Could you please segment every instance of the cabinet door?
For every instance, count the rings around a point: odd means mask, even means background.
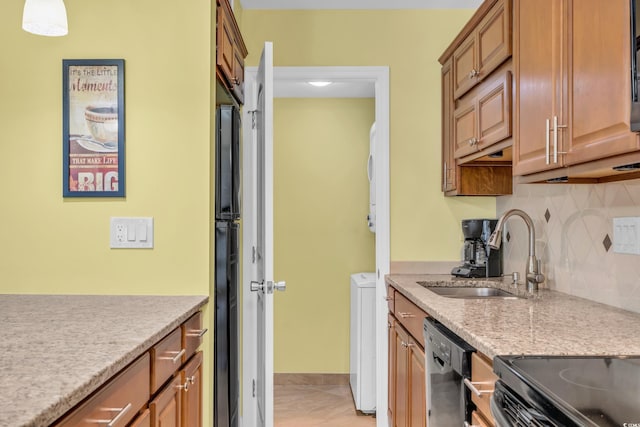
[[[426,387],[425,364],[425,354],[422,349],[415,341],[411,340],[408,347],[409,367],[409,399],[410,404],[409,408],[409,427],[426,427]]]
[[[224,4],[223,5],[219,0],[217,10],[217,44],[216,61],[217,65],[222,71],[225,78],[230,82],[234,75],[233,73],[235,56],[234,55],[234,38],[231,17]]]
[[[477,113],[477,103],[475,98],[469,96],[459,102],[458,108],[454,111],[453,125],[453,129],[455,149],[455,158],[459,158],[473,153],[477,151],[478,134],[477,127],[478,122]]]
[[[483,79],[502,64],[512,53],[512,36],[511,25],[512,19],[511,4],[511,0],[500,0],[493,6],[491,10],[478,26],[477,33],[478,63],[477,67],[479,79]]]
[[[516,33],[514,55],[516,79],[516,141],[514,148],[513,170],[515,175],[523,175],[555,168],[560,165],[550,163],[549,157],[550,125],[555,115],[562,124],[565,120],[562,94],[566,92],[566,74],[563,69],[566,65],[566,35],[563,11],[566,5],[566,0],[520,0],[515,2],[514,9]]]
[[[512,133],[511,119],[512,111],[512,95],[511,91],[512,83],[511,72],[507,71],[490,78],[490,79],[483,83],[484,87],[478,95],[477,103],[478,133],[478,141],[476,145],[477,150],[481,150],[510,137]]]
[[[153,427],[181,427],[181,391],[183,387],[180,376],[176,376],[158,395],[149,405]]]
[[[458,99],[476,84],[477,80],[477,66],[478,62],[476,58],[477,51],[476,46],[476,40],[475,33],[471,33],[467,38],[455,51],[452,56],[454,95],[454,99]]]
[[[569,63],[571,68],[570,93],[570,138],[564,138],[567,143],[562,151],[566,151],[565,164],[569,165],[639,150],[637,134],[630,131],[630,51],[629,0],[612,0],[604,2],[600,0],[574,0],[571,4],[570,16],[571,24],[571,55]]]
[[[182,427],[202,427],[202,352],[197,352],[181,372],[182,382],[184,388],[182,390]]]
[[[395,327],[395,319],[390,313],[388,316],[388,382],[388,417],[390,426],[395,426],[394,420],[395,404],[396,377],[397,333]]]
[[[395,398],[393,427],[408,427],[409,416],[408,411],[409,403],[408,388],[409,380],[408,351],[409,335],[400,324],[397,320],[394,324],[395,336],[395,345],[396,350],[395,361],[395,378],[394,389]]]
[[[456,166],[454,154],[455,150],[452,142],[453,134],[453,113],[454,109],[453,92],[453,84],[452,59],[449,59],[443,66],[441,71],[442,75],[441,79],[442,85],[442,188],[444,192],[456,190]]]

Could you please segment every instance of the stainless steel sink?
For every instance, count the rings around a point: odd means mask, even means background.
[[[514,294],[510,293],[501,289],[489,287],[454,287],[432,286],[428,286],[421,283],[425,288],[441,296],[452,298],[464,298],[468,299],[481,298],[519,298]]]

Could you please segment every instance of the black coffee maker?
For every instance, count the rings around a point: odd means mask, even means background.
[[[502,249],[490,249],[488,243],[491,234],[494,230],[498,221],[493,219],[467,219],[462,221],[462,229],[465,240],[463,250],[464,254],[463,265],[454,268],[451,274],[455,276],[462,277],[478,278],[483,277],[497,277],[501,276],[503,272],[502,261]]]

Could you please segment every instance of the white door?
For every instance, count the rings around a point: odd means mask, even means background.
[[[255,195],[255,207],[254,244],[255,252],[250,288],[256,299],[256,314],[255,318],[257,335],[254,348],[245,348],[244,352],[254,352],[256,361],[254,391],[255,427],[273,427],[274,422],[273,369],[273,294],[275,290],[284,291],[285,282],[275,282],[273,278],[273,71],[272,42],[265,42],[256,79],[257,102],[252,117],[255,136],[255,177],[253,184]]]

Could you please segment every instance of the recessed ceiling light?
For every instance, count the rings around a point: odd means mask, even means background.
[[[309,84],[318,87],[324,87],[329,85],[333,83],[329,81],[310,81]]]

